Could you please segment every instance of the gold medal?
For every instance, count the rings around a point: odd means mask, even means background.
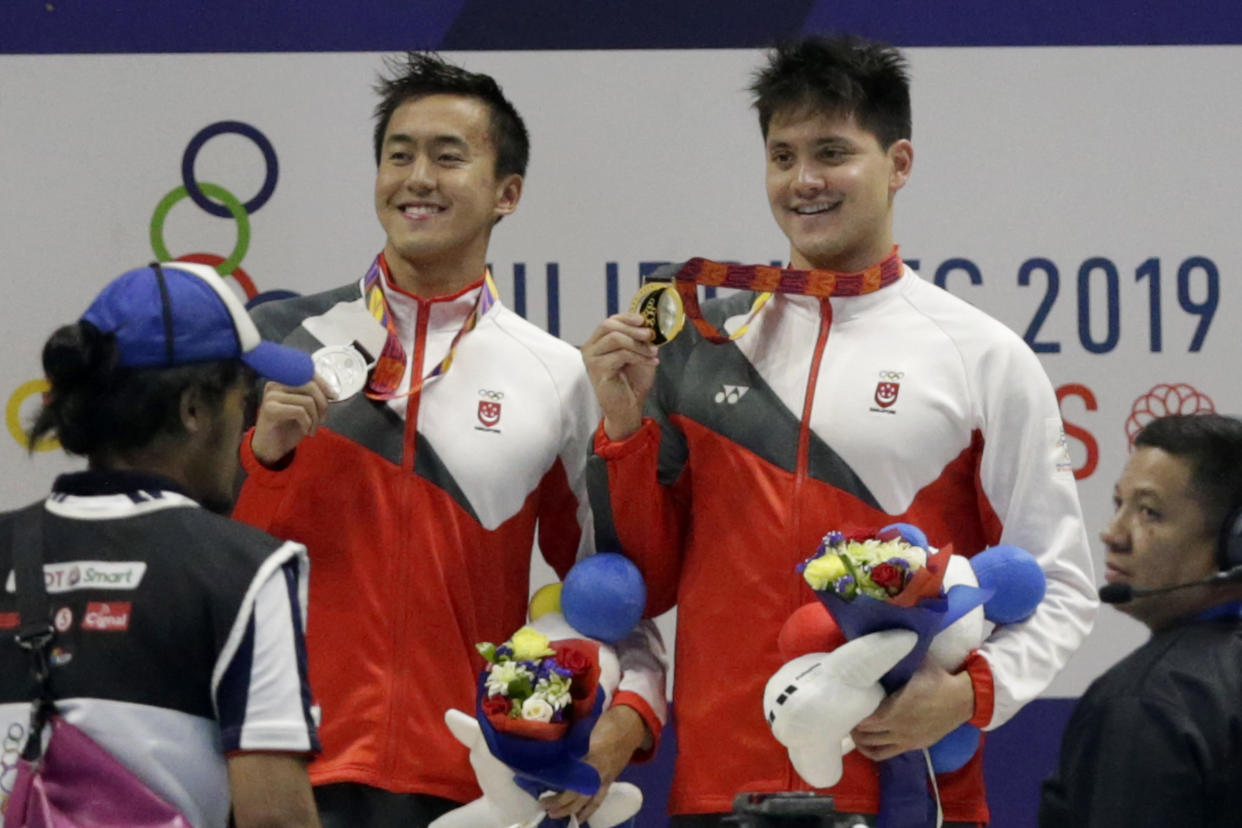
[[[685,313],[681,297],[674,285],[668,282],[654,281],[643,285],[635,295],[629,310],[641,315],[646,326],[654,331],[653,344],[660,345],[673,339],[681,330],[685,321]]]

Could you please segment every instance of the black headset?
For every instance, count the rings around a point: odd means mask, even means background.
[[[1223,572],[1242,565],[1242,505],[1235,505],[1228,513],[1220,529],[1216,552],[1218,569]]]

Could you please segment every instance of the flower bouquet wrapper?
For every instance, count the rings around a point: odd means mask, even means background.
[[[849,601],[831,590],[812,590],[825,605],[848,641],[875,632],[893,629],[908,629],[918,634],[918,642],[914,649],[880,680],[887,692],[891,693],[906,683],[924,659],[935,634],[945,626],[949,602],[942,592],[943,578],[953,547],[947,546],[928,556],[927,565],[913,573],[909,582],[899,594],[888,600],[881,600],[861,593]]]
[[[582,760],[588,750],[591,731],[602,712],[605,694],[599,683],[599,644],[593,641],[574,639],[551,642],[558,660],[574,672],[570,704],[562,721],[533,721],[516,718],[489,705],[485,671],[480,674],[477,686],[476,715],[486,743],[494,756],[514,771],[516,783],[537,798],[548,790],[570,790],[589,796],[599,791],[601,780],[595,768]]]
[[[908,629],[918,636],[916,647],[879,680],[886,692],[891,694],[903,686],[923,662],[935,635],[987,599],[989,591],[963,586],[953,587],[951,598],[943,592],[943,583],[952,547],[947,546],[929,554],[925,566],[913,572],[902,590],[886,600],[859,593],[849,600],[830,589],[812,590],[828,610],[848,641],[883,630]],[[882,762],[878,766],[881,796],[878,824],[883,828],[933,828],[937,823],[937,807],[928,790],[928,762],[923,751],[911,751]]]

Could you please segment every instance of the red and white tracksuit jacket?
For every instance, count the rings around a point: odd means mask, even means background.
[[[308,546],[311,562],[307,640],[311,683],[322,709],[323,756],[310,766],[314,784],[351,781],[397,792],[420,792],[464,802],[480,795],[465,751],[442,721],[449,707],[473,713],[476,677],[484,665],[475,642],[501,642],[525,622],[532,542],[562,577],[575,560],[594,551],[593,520],[585,492],[584,467],[598,411],[578,350],[533,326],[497,302],[459,342],[450,368],[413,395],[383,404],[359,395],[330,407],[326,426],[300,443],[287,466],[274,471],[259,464],[245,440],[242,461],[247,474],[234,517]],[[264,337],[307,350],[357,341],[374,356],[381,351],[387,332],[365,308],[360,281],[336,290],[259,307],[255,315]],[[442,361],[479,295],[481,281],[456,295],[427,301],[400,291],[385,280],[385,294],[408,358],[403,390]],[[657,734],[665,715],[664,654],[655,629],[648,623],[618,649],[625,673],[614,702],[634,707]]]
[[[597,515],[646,575],[652,615],[678,605],[674,691],[679,750],[670,803],[672,813],[727,812],[738,791],[806,790],[762,716],[764,683],[782,664],[776,636],[792,611],[815,598],[793,567],[812,553],[828,529],[875,529],[899,519],[922,527],[932,543],[969,556],[996,542],[1015,544],[1035,554],[1048,578],[1047,597],[1028,621],[998,629],[968,662],[976,697],[975,725],[997,727],[1043,690],[1089,632],[1096,608],[1091,559],[1055,395],[1033,352],[1004,325],[906,270],[897,282],[870,295],[825,299],[777,295],[756,317],[748,334],[728,345],[711,345],[690,327],[663,349],[643,428],[624,442],[611,443],[599,429],[589,473],[590,486],[611,500],[611,516],[597,506]],[[986,821],[982,763],[978,755],[962,769],[938,779],[945,820]],[[841,811],[874,813],[879,809],[876,767],[855,751],[847,756],[843,780],[831,790]],[[705,316],[729,330],[743,323],[752,297],[740,295],[706,304]]]

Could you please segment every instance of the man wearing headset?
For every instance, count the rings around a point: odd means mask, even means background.
[[[1242,421],[1214,414],[1169,416],[1152,422],[1135,438],[1135,450],[1114,490],[1115,514],[1101,535],[1106,549],[1106,581],[1100,598],[1151,628],[1153,638],[1094,682],[1076,708],[1065,733],[1058,772],[1044,784],[1039,823],[1045,828],[1173,826],[1235,826],[1242,823],[1242,610],[1242,520]]]

